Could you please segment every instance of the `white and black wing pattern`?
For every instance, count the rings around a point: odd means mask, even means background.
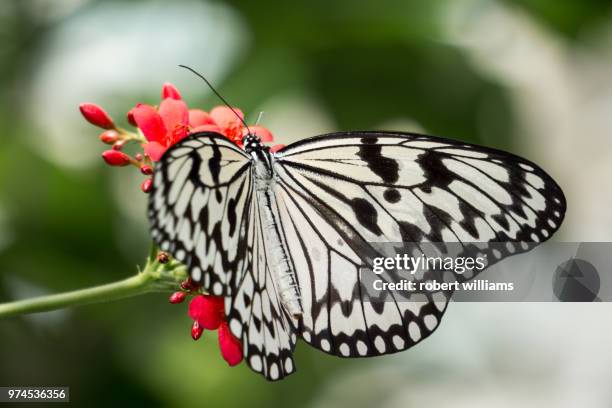
[[[351,132],[319,136],[290,145],[275,154],[275,167],[281,226],[292,258],[305,312],[297,329],[305,341],[328,353],[348,357],[379,355],[406,349],[429,335],[438,326],[448,301],[449,293],[415,293],[406,301],[376,303],[364,301],[360,293],[359,270],[375,250],[370,243],[383,242],[524,242],[534,244],[548,239],[560,226],[565,212],[565,199],[560,188],[545,172],[529,161],[502,151],[440,138],[413,134],[378,132]],[[530,246],[507,245],[505,253],[498,250],[489,254],[489,265],[509,255],[527,250]]]
[[[296,340],[296,333],[280,304],[267,263],[267,254],[261,228],[260,210],[253,196],[253,185],[249,157],[233,143],[223,136],[213,133],[200,133],[192,135],[167,151],[155,170],[153,188],[150,194],[149,213],[153,238],[162,250],[167,251],[180,261],[186,264],[193,280],[201,283],[207,292],[225,297],[226,312],[232,333],[241,340],[245,359],[251,368],[271,380],[281,379],[295,370],[292,355]]]
[[[253,192],[249,156],[228,139],[215,133],[198,133],[185,139],[168,150],[156,167],[149,203],[149,216],[153,238],[161,249],[170,253],[178,260],[186,265],[193,280],[202,284],[206,292],[225,297],[231,293],[230,280],[244,269],[248,248],[246,237]]]
[[[279,380],[295,371],[295,365],[292,357],[296,342],[296,331],[279,299],[268,261],[270,254],[262,231],[262,215],[257,200],[252,200],[251,217],[248,230],[248,251],[244,269],[234,280],[231,299],[226,299],[226,313],[232,333],[241,340],[245,359],[250,368],[262,374],[269,380]]]
[[[317,204],[296,182],[279,181],[277,195],[280,215],[279,220],[300,291],[300,299],[304,311],[299,320],[293,320],[301,337],[308,343],[328,353],[344,357],[366,357],[396,352],[412,346],[432,333],[439,323],[447,305],[449,295],[443,292],[431,293],[417,293],[398,299],[392,291],[388,294],[393,301],[371,302],[362,291],[360,269],[368,265],[367,259],[371,259],[373,248],[351,231],[351,227],[343,220],[335,218],[329,208]]]

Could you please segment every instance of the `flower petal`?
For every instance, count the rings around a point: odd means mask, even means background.
[[[193,128],[203,125],[211,124],[215,124],[214,120],[210,116],[207,112],[199,109],[189,109],[189,125]]]
[[[234,366],[240,363],[243,359],[242,348],[240,341],[232,334],[227,323],[224,320],[219,327],[218,336],[221,353],[226,362],[231,366]]]
[[[167,82],[163,84],[162,91],[162,99],[171,98],[176,100],[180,100],[182,99],[180,94],[176,87],[172,84],[168,82]]]
[[[158,142],[149,142],[144,145],[144,150],[145,154],[149,156],[153,161],[159,161],[167,149],[167,147]]]
[[[151,106],[143,104],[138,104],[135,108],[130,111],[135,122],[149,142],[158,142],[166,145],[166,137],[167,131],[162,118],[159,114],[156,109]]]
[[[284,144],[276,144],[270,148],[270,152],[274,153],[286,147]]]
[[[224,314],[223,299],[222,297],[207,295],[198,295],[192,299],[189,305],[189,316],[196,321],[205,329],[212,330],[218,329],[224,319]]]
[[[255,126],[249,126],[249,130],[260,138],[261,142],[272,142],[274,138],[270,131],[266,128],[261,126],[253,125]],[[242,132],[248,132],[248,130],[244,129],[246,130]]]
[[[213,132],[217,133],[222,134],[222,131],[217,125],[213,124],[205,124],[191,129],[190,133],[207,132]]]
[[[188,108],[184,101],[170,98],[166,98],[161,103],[159,109],[159,114],[162,118],[165,126],[168,132],[173,132],[178,126],[185,127],[189,124]]]
[[[217,106],[211,110],[210,115],[211,117],[219,127],[225,131],[229,129],[242,129],[242,120],[244,116],[241,110],[237,108],[233,108],[233,110],[225,106]]]

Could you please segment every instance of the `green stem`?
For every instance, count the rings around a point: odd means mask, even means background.
[[[151,279],[147,274],[139,273],[139,274],[123,280],[103,285],[57,294],[43,296],[12,302],[0,304],[0,318],[23,314],[42,312],[49,311],[72,306],[81,305],[105,301],[111,301],[142,294],[153,291],[153,288],[146,283]]]
[[[101,302],[117,300],[152,292],[169,291],[177,290],[179,282],[188,277],[184,266],[175,261],[171,261],[167,264],[161,264],[155,261],[156,250],[154,248],[147,262],[144,270],[136,275],[120,281],[93,287],[62,293],[43,296],[0,304],[0,318],[24,314],[43,312],[69,307]]]

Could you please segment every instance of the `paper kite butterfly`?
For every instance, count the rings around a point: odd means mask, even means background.
[[[431,334],[439,324],[448,302],[448,293],[415,294],[410,301],[374,304],[361,298],[359,272],[376,242],[543,242],[552,236],[562,223],[566,207],[564,195],[557,183],[534,163],[503,151],[437,137],[397,132],[348,132],[323,135],[303,140],[271,153],[254,134],[245,136],[243,149],[217,133],[195,133],[168,150],[156,167],[148,211],[155,243],[187,266],[192,279],[213,295],[224,296],[230,331],[242,342],[244,357],[250,368],[271,380],[279,380],[296,370],[292,355],[298,338],[327,353],[343,357],[364,357],[393,353],[411,347]],[[496,254],[498,259],[510,254]]]

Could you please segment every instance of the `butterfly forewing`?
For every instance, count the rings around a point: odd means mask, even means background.
[[[193,136],[176,145],[167,152],[156,168],[149,204],[149,216],[154,240],[162,250],[170,252],[176,259],[186,264],[193,280],[202,284],[205,290],[216,295],[228,295],[231,290],[230,280],[243,270],[247,249],[246,233],[252,198],[252,181],[249,157],[233,143],[220,135],[206,133]]]
[[[368,241],[380,242],[443,241],[488,242],[493,241],[540,242],[548,239],[561,224],[565,210],[565,199],[561,190],[551,178],[534,164],[516,156],[497,150],[435,137],[402,133],[364,132],[350,132],[326,135],[299,142],[278,152],[275,157],[277,165],[284,175],[283,182],[290,178],[315,200],[328,207],[349,224],[356,226],[358,234]]]

